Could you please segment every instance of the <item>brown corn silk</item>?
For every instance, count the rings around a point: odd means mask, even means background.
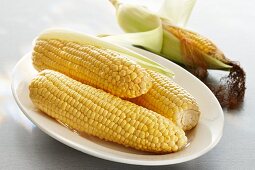
[[[200,35],[193,32],[182,29],[183,28],[174,27],[170,25],[165,25],[165,28],[169,31],[180,40],[181,44],[181,49],[185,68],[201,80],[207,85],[217,98],[223,108],[224,107],[231,109],[235,108],[240,105],[243,101],[246,87],[245,88],[245,83],[246,75],[243,69],[237,63],[226,58],[222,52],[208,39]],[[232,67],[229,71],[228,75],[220,78],[220,80],[212,83],[208,79],[208,66],[205,60],[204,55],[206,54],[219,60],[228,65],[231,65]]]

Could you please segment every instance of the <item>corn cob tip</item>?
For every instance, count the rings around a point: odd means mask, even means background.
[[[150,75],[152,79],[152,87],[147,93],[140,96],[130,100],[137,104],[152,110],[160,114],[173,121],[177,125],[186,131],[192,129],[198,122],[200,114],[200,111],[195,99],[184,89],[172,80],[165,76],[150,70],[146,70]]]

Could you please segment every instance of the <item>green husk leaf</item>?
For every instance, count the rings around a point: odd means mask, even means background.
[[[134,45],[143,47],[144,48],[155,53],[160,53],[162,46],[163,38],[162,25],[161,20],[159,16],[153,13],[146,8],[142,6],[140,6],[129,4],[122,4],[120,3],[116,0],[111,0],[109,1],[113,4],[116,9],[117,20],[122,29],[126,32],[129,32],[126,34],[117,35],[105,37],[105,39],[111,39],[124,40]]]
[[[119,24],[125,32],[133,33],[138,32],[143,32],[150,31],[154,29],[155,29],[161,25],[161,21],[160,17],[156,14],[152,12],[145,7],[143,6],[139,6],[131,4],[125,4],[119,3],[119,5],[115,6],[116,10],[117,20]],[[135,28],[134,26],[135,24]]]
[[[113,39],[131,44],[138,46],[140,46],[152,52],[156,53],[160,53],[162,47],[163,37],[161,24],[155,28],[149,31],[142,32],[136,33],[129,33],[116,35],[108,36],[103,37],[104,40],[111,41],[111,39]]]
[[[185,26],[190,16],[194,6],[196,2],[196,0],[164,0],[164,1],[159,11],[159,15],[163,18],[165,18],[169,20],[171,24],[175,25],[176,26]]]

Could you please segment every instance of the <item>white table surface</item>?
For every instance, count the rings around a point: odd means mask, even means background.
[[[175,165],[158,167],[146,167],[129,165],[111,162],[93,157],[75,150],[64,145],[45,134],[31,123],[22,113],[15,103],[10,91],[10,80],[12,68],[19,59],[27,52],[31,50],[31,42],[39,32],[50,27],[65,27],[92,34],[107,33],[121,33],[121,29],[118,26],[115,20],[114,9],[107,0],[78,0],[74,1],[68,0],[25,0],[21,1],[13,0],[0,0],[0,111],[0,169],[114,169],[176,169],[255,169],[255,81],[254,70],[255,46],[255,1],[231,0],[216,0],[210,1],[198,0],[187,27],[209,37],[232,59],[240,62],[245,69],[247,74],[247,89],[243,105],[238,110],[224,110],[225,120],[224,134],[220,142],[212,151],[201,157],[191,161]],[[144,0],[138,2],[145,4],[154,9],[159,8],[159,2],[155,0]]]

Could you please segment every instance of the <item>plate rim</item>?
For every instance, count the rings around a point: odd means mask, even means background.
[[[212,149],[218,144],[223,135],[224,121],[224,115],[223,111],[221,107],[219,107],[220,114],[222,119],[222,125],[220,133],[214,141],[214,142],[207,146],[206,148],[199,152],[185,157],[186,158],[179,158],[172,160],[174,161],[168,160],[153,160],[148,161],[140,160],[135,160],[131,159],[114,157],[110,157],[101,153],[97,152],[96,152],[88,147],[83,148],[76,144],[72,143],[71,139],[67,141],[60,135],[60,136],[55,134],[55,132],[49,131],[42,126],[41,126],[29,116],[28,112],[25,107],[23,107],[18,97],[14,86],[15,78],[15,73],[18,67],[22,62],[24,60],[28,57],[30,56],[31,58],[31,52],[30,52],[26,54],[25,54],[15,65],[12,72],[11,79],[11,88],[12,94],[18,106],[24,115],[32,122],[41,130],[48,135],[60,142],[70,147],[82,152],[98,158],[110,161],[126,164],[136,165],[153,166],[159,166],[177,164],[184,162],[190,161],[199,157],[210,151]],[[162,57],[161,58],[166,62],[170,62],[178,67],[183,71],[188,73],[190,75],[188,76],[192,76],[197,79],[197,78],[183,68],[172,62]],[[148,51],[142,50],[144,49],[138,49],[147,52],[152,54],[150,55],[157,55]],[[201,85],[205,86],[208,90],[209,88],[201,82]],[[213,95],[217,102],[219,106],[219,104],[215,96]],[[139,52],[134,51],[134,52],[139,53]],[[135,48],[137,47],[132,47]]]

